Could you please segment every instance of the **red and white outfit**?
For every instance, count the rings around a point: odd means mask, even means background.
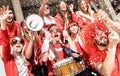
[[[54,53],[54,50],[55,48],[55,51],[56,51],[60,61],[61,60],[62,60],[66,58],[66,55],[62,48],[60,43],[58,43],[54,44],[54,48],[55,47],[54,49],[51,44],[51,41],[49,45],[49,49],[48,54],[49,52],[48,57],[47,65],[48,69],[48,76],[53,76],[54,74],[52,66],[53,68],[53,64],[57,63],[56,62],[56,57]],[[46,51],[42,52],[43,53]]]
[[[0,41],[2,37],[2,41],[3,40],[1,44],[2,44],[3,58],[2,59],[4,64],[6,75],[7,76],[18,76],[22,75],[27,76],[31,76],[29,75],[30,73],[30,72],[28,68],[28,66],[24,65],[21,66],[21,69],[19,65],[16,64],[17,57],[16,59],[12,56],[14,55],[11,55],[10,41],[8,38],[8,34],[7,30],[0,30]],[[18,61],[19,62],[21,62],[22,63],[19,58]],[[20,69],[18,70],[19,67]]]
[[[44,20],[44,24],[45,22],[44,27],[47,31],[48,29],[48,27],[52,24],[56,24],[55,18],[51,16],[50,15],[50,19],[44,16],[43,18]]]

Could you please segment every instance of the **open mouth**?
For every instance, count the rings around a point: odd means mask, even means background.
[[[15,46],[18,48],[20,48],[20,46]]]
[[[58,37],[58,35],[54,35],[54,37]]]

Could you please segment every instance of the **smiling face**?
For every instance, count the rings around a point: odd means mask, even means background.
[[[23,39],[19,37],[16,37],[12,39],[11,44],[15,53],[18,54],[20,54],[23,48],[24,44],[24,40]]]
[[[83,12],[87,12],[89,7],[88,8],[88,4],[86,0],[81,0],[79,3],[79,7]]]
[[[61,8],[58,10],[65,11],[67,10],[67,5],[64,1],[60,1],[59,7]]]
[[[96,34],[94,38],[93,38],[95,42],[98,46],[101,46],[106,47],[108,44],[108,40],[107,36],[105,32],[97,29],[96,32]]]
[[[74,25],[69,28],[69,29],[71,33],[76,34],[78,33],[78,26]]]
[[[49,5],[45,5],[44,13],[45,15],[46,16],[50,14],[50,10],[48,6]]]
[[[14,16],[12,10],[10,10],[9,15],[6,21],[9,23],[11,23],[13,20]]]

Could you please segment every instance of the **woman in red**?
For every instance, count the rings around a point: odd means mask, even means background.
[[[12,10],[9,9],[9,6],[5,6],[1,7],[1,8],[0,12],[4,14],[4,13],[9,11],[8,15],[6,15],[5,19],[6,17],[5,21],[6,19],[6,24],[5,22],[7,30],[8,34],[8,39],[10,39],[14,36],[20,36],[21,29],[20,31],[20,25],[18,21],[14,20],[14,15],[12,11]],[[0,14],[1,16],[3,15],[1,14]],[[6,9],[7,9],[7,10],[6,11]]]
[[[0,11],[1,12],[0,17],[1,28],[0,31],[0,38],[2,47],[2,51],[0,53],[2,59],[4,63],[6,74],[8,76],[30,76],[30,69],[28,69],[29,62],[28,64],[27,59],[31,58],[30,57],[31,52],[32,54],[32,50],[31,50],[34,40],[34,38],[32,34],[30,34],[30,40],[26,48],[25,43],[23,38],[19,36],[15,36],[11,38],[9,38],[9,34],[8,32],[6,23],[8,22],[6,20],[9,16],[11,11],[10,11],[8,7],[7,8],[5,7],[3,7]],[[4,9],[6,8],[6,10]]]
[[[62,1],[59,2],[58,8],[58,12],[56,16],[55,17],[56,23],[58,27],[59,25],[59,27],[62,31],[63,29],[66,30],[66,28],[69,22],[73,22],[71,21],[77,22],[77,17],[74,13],[73,9],[73,5],[71,5],[73,4],[69,5],[69,8],[66,2],[62,0]]]
[[[78,18],[78,23],[80,27],[80,29],[84,28],[85,26],[91,24],[92,23],[97,19],[95,14],[93,10],[92,11],[91,7],[87,1],[88,0],[80,0],[78,4],[79,8],[79,11],[76,11],[76,14]]]
[[[97,75],[98,74],[94,72],[96,71],[93,71],[90,65],[89,58],[89,57],[85,51],[84,51],[82,47],[83,47],[82,39],[80,33],[79,27],[77,23],[71,22],[73,23],[69,23],[68,28],[68,30],[67,31],[63,31],[63,36],[66,37],[67,41],[68,39],[68,44],[70,47],[75,53],[71,53],[73,54],[71,56],[80,58],[79,57],[81,56],[82,57],[79,61],[83,60],[83,64],[84,63],[83,65],[86,66],[82,68],[84,68],[83,72],[80,73],[76,76],[93,76],[92,72],[93,72]]]

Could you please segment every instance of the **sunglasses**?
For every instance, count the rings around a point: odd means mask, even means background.
[[[55,28],[49,31],[52,33],[59,32],[61,31],[57,28]]]
[[[19,40],[18,40],[14,38],[11,43],[14,45],[17,44],[18,41],[20,44],[24,44],[24,40],[20,38]]]

